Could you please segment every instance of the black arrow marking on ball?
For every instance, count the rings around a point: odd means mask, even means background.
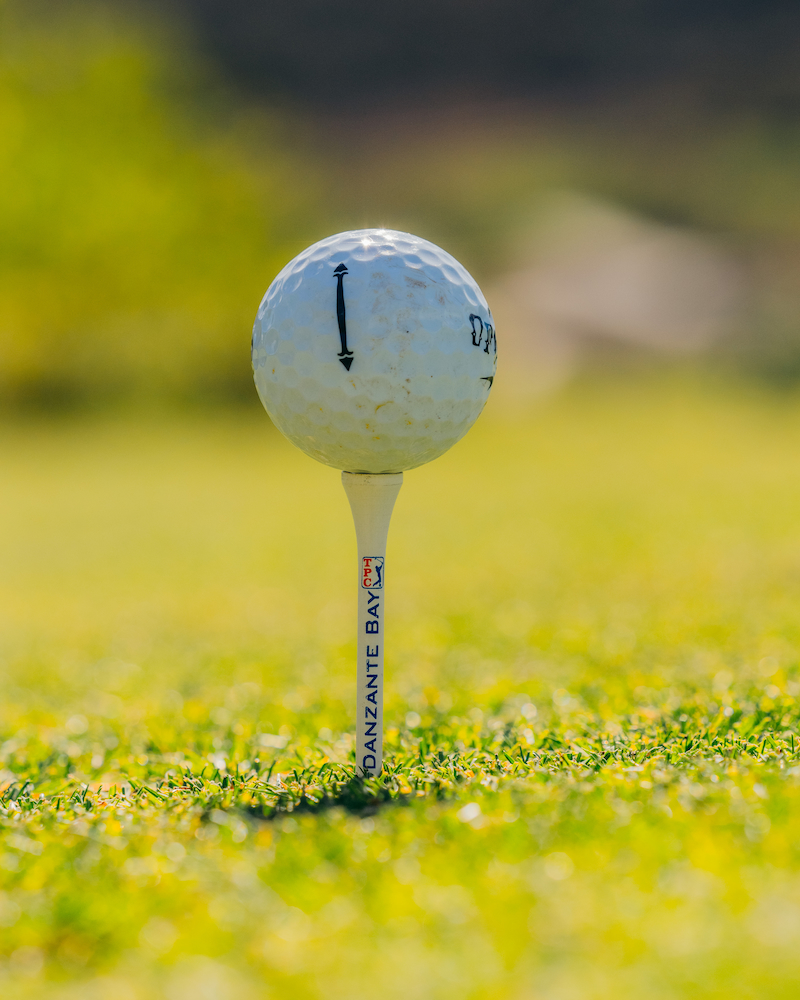
[[[348,372],[354,360],[352,351],[347,348],[346,318],[343,288],[343,276],[348,273],[345,263],[341,263],[333,270],[337,280],[337,302],[336,306],[341,345],[341,351],[337,357]]]
[[[482,377],[481,380],[483,380],[487,381],[490,387],[492,386],[494,376],[491,376],[487,377]]]

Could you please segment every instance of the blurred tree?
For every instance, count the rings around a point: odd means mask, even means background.
[[[407,0],[401,5],[354,0],[338,4],[316,0],[168,0],[193,21],[206,48],[234,80],[263,93],[289,95],[325,105],[413,96],[430,89],[506,95],[550,94],[567,89],[586,98],[609,86],[631,91],[647,83],[678,83],[710,101],[796,112],[800,107],[800,6],[793,0],[559,0]]]
[[[250,395],[248,340],[253,315],[264,288],[290,254],[282,244],[284,234],[300,224],[302,202],[311,204],[310,179],[282,152],[276,124],[271,145],[257,163],[246,162],[224,116],[230,109],[182,52],[175,36],[103,4],[35,2],[0,4],[0,398],[5,405],[59,406],[87,399],[106,400],[142,395],[178,398]],[[262,116],[259,126],[269,134],[270,122]],[[216,98],[216,121],[207,111]]]

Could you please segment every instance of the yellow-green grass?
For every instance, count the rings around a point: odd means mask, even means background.
[[[498,998],[517,1000],[794,996],[800,938],[800,782],[798,626],[800,619],[800,402],[686,377],[587,380],[525,414],[491,408],[469,437],[440,461],[406,475],[390,535],[387,640],[387,773],[366,785],[352,780],[349,752],[354,696],[355,543],[339,475],[307,459],[280,438],[261,414],[194,418],[169,416],[100,423],[6,425],[1,431],[0,623],[3,684],[0,711],[0,982],[4,996],[130,1000],[156,998]]]

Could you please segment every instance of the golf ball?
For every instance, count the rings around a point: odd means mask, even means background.
[[[330,466],[348,472],[377,474],[401,472],[421,465],[443,454],[468,431],[485,406],[496,370],[496,340],[492,315],[477,283],[451,255],[424,239],[398,231],[369,229],[337,234],[312,245],[286,265],[267,290],[259,308],[253,330],[252,357],[256,387],[263,404],[276,426],[305,453]]]

